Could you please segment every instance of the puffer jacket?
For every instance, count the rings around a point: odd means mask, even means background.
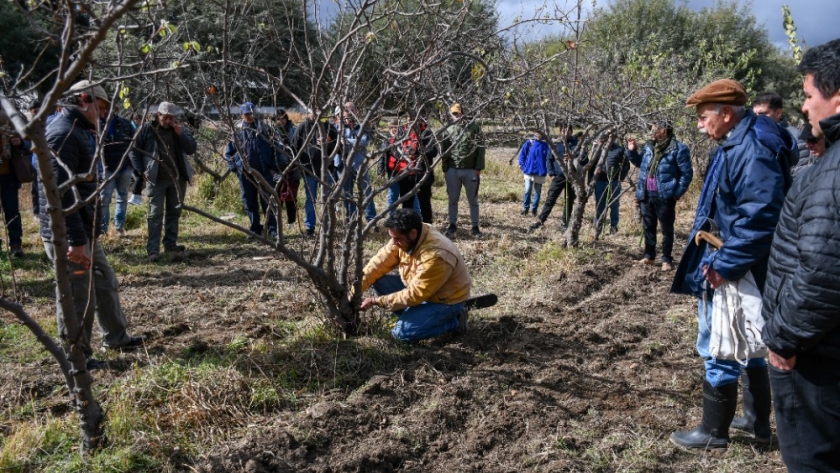
[[[362,291],[366,290],[379,278],[397,268],[406,288],[395,293],[379,297],[379,304],[387,310],[394,311],[418,305],[424,302],[451,304],[463,302],[470,297],[471,279],[463,257],[455,245],[429,224],[424,224],[418,241],[413,251],[409,253],[403,251],[389,241],[371,260],[363,270]]]
[[[794,153],[795,144],[789,134],[768,117],[757,116],[750,110],[730,133],[725,142],[720,146],[710,167],[702,189],[688,243],[675,274],[671,292],[702,296],[704,289],[702,267],[708,265],[713,268],[724,278],[731,281],[739,280],[751,271],[760,289],[764,287],[768,255],[786,191],[790,187],[789,154]],[[709,219],[713,219],[724,243],[723,248],[709,254],[706,243],[697,246],[693,240],[698,230],[710,230]]]
[[[689,149],[682,143],[672,137],[669,145],[659,163],[654,175],[656,181],[658,197],[664,201],[673,198],[680,199],[688,189],[693,177],[693,171]],[[631,162],[641,170],[637,184],[636,199],[643,200],[646,196],[646,180],[649,165],[653,158],[654,153],[653,146],[646,144],[642,155],[637,150],[628,150],[628,156]]]
[[[272,139],[273,130],[265,126],[259,121],[254,121],[252,125],[248,125],[243,121],[236,123],[236,128],[233,138],[228,144],[225,151],[225,158],[231,170],[239,172],[243,169],[243,161],[241,157],[240,150],[246,154],[248,167],[269,177],[270,173],[279,171],[276,156],[278,151]]]
[[[157,119],[153,122],[144,124],[139,133],[135,146],[130,153],[132,164],[135,169],[143,172],[148,182],[156,183],[158,174],[160,159],[158,148],[158,142],[152,127],[157,125]],[[187,127],[182,127],[182,131],[178,138],[178,143],[180,150],[180,155],[183,161],[183,165],[187,175],[185,177],[187,182],[191,182],[194,172],[187,156],[195,153],[198,145]]]
[[[595,179],[604,182],[614,182],[623,181],[628,175],[630,167],[630,162],[626,155],[625,148],[615,143],[613,143],[607,153],[606,161],[604,166],[599,166],[595,171]]]
[[[479,124],[465,116],[454,123],[444,132],[441,140],[442,166],[444,172],[451,168],[484,170],[485,166],[485,158],[486,150],[483,135]]]
[[[520,149],[518,156],[518,162],[523,174],[527,175],[546,176],[548,172],[548,158],[550,151],[548,143],[542,140],[531,138],[526,141]]]
[[[762,310],[765,325],[762,333],[763,341],[772,351],[785,358],[803,354],[840,361],[840,274],[837,270],[840,265],[840,143],[840,113],[819,123],[830,145],[825,154],[795,180],[785,201],[771,247]]]
[[[97,171],[94,162],[94,138],[91,131],[94,127],[79,111],[73,108],[66,108],[47,126],[46,137],[52,155],[50,160],[57,185],[61,185],[70,179],[67,169],[74,174],[84,174]],[[83,246],[94,238],[94,228],[98,229],[100,225],[93,225],[96,212],[95,198],[91,202],[75,211],[65,215],[65,222],[68,244],[72,246]],[[86,200],[97,192],[97,178],[78,182],[74,185],[81,199]],[[40,234],[43,240],[51,242],[53,237],[50,227],[49,214],[43,211],[39,214],[40,222]],[[67,189],[61,196],[61,204],[64,210],[73,206],[78,202],[72,189]],[[48,208],[44,185],[39,181],[39,205],[42,210]]]
[[[128,119],[120,116],[114,113],[110,122],[106,124],[104,119],[100,121],[104,132],[103,149],[103,162],[105,170],[112,173],[126,168],[131,166],[131,161],[127,155],[133,139],[136,129],[135,125]]]

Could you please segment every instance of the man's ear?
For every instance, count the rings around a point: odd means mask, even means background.
[[[80,94],[81,103],[92,103],[94,102],[93,98],[89,95],[85,93],[81,93],[83,94]]]

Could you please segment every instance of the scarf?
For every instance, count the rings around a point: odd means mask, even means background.
[[[648,172],[648,177],[654,178],[656,170],[663,156],[668,152],[671,145],[673,141],[673,137],[668,137],[664,142],[658,143],[654,146],[653,154],[653,158],[647,170]]]

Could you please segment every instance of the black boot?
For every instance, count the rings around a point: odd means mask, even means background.
[[[704,381],[703,390],[703,415],[701,425],[691,431],[678,431],[671,434],[670,439],[674,444],[688,448],[708,449],[719,448],[726,448],[729,442],[728,429],[733,418],[737,404],[737,382],[716,388],[712,386],[708,381]]]
[[[741,376],[742,388],[742,401],[743,417],[735,417],[730,427],[753,434],[756,441],[762,443],[770,443],[771,439],[770,419],[771,403],[771,394],[767,366],[756,368],[747,368]]]

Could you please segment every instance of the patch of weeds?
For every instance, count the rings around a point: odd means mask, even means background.
[[[27,327],[19,323],[15,322],[0,325],[0,357],[4,362],[27,363],[39,360],[49,355],[42,345]],[[39,321],[42,327],[50,337],[57,337],[57,330],[55,324],[45,324]]]
[[[249,387],[251,391],[250,398],[250,403],[249,407],[253,410],[260,410],[264,412],[275,409],[282,404],[282,398],[280,394],[272,384],[270,380],[264,378],[260,378],[252,382]]]
[[[5,437],[0,452],[0,469],[18,471],[33,471],[31,466],[59,461],[78,446],[79,438],[78,418],[69,416],[65,418],[56,418],[48,417],[44,422],[25,422],[16,424],[11,434]],[[40,470],[41,466],[36,466],[35,470]]]
[[[232,352],[241,352],[246,350],[250,344],[250,340],[246,337],[241,335],[235,337],[232,341],[228,343],[226,347],[227,351]]]

